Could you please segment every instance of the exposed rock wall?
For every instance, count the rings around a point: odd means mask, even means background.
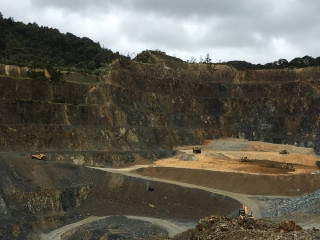
[[[25,239],[29,232],[38,230],[38,228],[45,229],[57,227],[66,221],[69,221],[75,217],[74,212],[87,198],[92,188],[92,183],[85,172],[87,169],[83,169],[76,166],[64,166],[44,165],[45,162],[38,162],[23,158],[8,161],[0,155],[0,211],[1,215],[0,222],[0,239]]]
[[[319,68],[247,71],[240,71],[224,66],[189,64],[169,58],[154,56],[150,53],[153,57],[151,63],[144,63],[116,61],[107,75],[101,77],[65,73],[59,81],[51,81],[45,72],[38,71],[42,77],[30,77],[30,69],[0,65],[0,72],[0,151],[32,152],[37,151],[46,152],[51,159],[95,166],[120,166],[135,160],[135,154],[152,158],[156,158],[170,155],[174,146],[189,144],[199,144],[205,139],[228,137],[235,137],[312,147],[319,153],[319,134],[320,108],[318,104],[320,93]]]

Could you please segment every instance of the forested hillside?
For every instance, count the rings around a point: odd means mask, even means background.
[[[64,67],[93,70],[109,63],[121,55],[117,52],[115,53],[108,49],[102,48],[99,43],[97,43],[86,37],[81,38],[69,33],[64,34],[59,32],[59,30],[47,27],[38,26],[37,23],[33,23],[25,24],[21,22],[16,22],[11,18],[5,19],[0,12],[0,31],[1,35],[0,40],[0,63],[32,67]]]
[[[224,65],[228,65],[234,67],[239,70],[251,70],[272,69],[276,69],[295,68],[299,68],[316,66],[320,66],[320,57],[312,58],[314,57],[309,56],[308,56],[301,57],[297,57],[289,61],[285,59],[280,59],[276,61],[270,63],[262,64],[254,64],[244,61],[230,61],[222,63],[220,64]]]
[[[81,38],[69,33],[64,34],[60,33],[58,29],[40,26],[36,23],[25,24],[21,22],[15,22],[13,18],[4,18],[0,12],[0,63],[7,64],[32,67],[61,68],[71,68],[93,70],[102,67],[104,67],[115,59],[121,56],[118,52],[115,53],[108,49],[102,48],[100,44],[86,37]],[[214,63],[232,66],[239,70],[279,69],[290,68],[296,68],[316,66],[320,66],[320,57],[314,58],[310,56],[297,57],[289,61],[283,58],[273,62],[264,64],[254,64],[244,61],[233,60],[221,63]],[[211,58],[209,62],[205,62],[211,64]],[[189,63],[197,63],[192,61]]]

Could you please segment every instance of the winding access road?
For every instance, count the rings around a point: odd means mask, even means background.
[[[232,198],[238,201],[242,204],[249,206],[250,210],[254,213],[255,218],[259,218],[263,210],[269,207],[266,202],[260,199],[261,196],[244,194],[225,191],[181,182],[152,177],[140,175],[133,172],[135,170],[148,167],[150,165],[136,165],[131,167],[118,169],[114,168],[104,168],[90,167],[92,168],[108,172],[127,176],[142,179],[149,181],[154,181],[177,185],[182,187],[198,189],[228,197]],[[160,227],[168,232],[169,237],[171,237],[194,227],[196,223],[179,223],[172,220],[166,220],[147,217],[135,216],[126,216],[127,218],[145,221],[149,222]],[[86,224],[93,223],[91,222],[102,220],[112,216],[105,216],[99,217],[95,216],[91,216],[85,219],[62,227],[50,232],[46,234],[41,234],[40,239],[45,240],[45,239],[52,240],[61,240],[62,235],[70,231],[75,230],[80,227]],[[272,198],[269,195],[268,198]],[[278,198],[275,195],[274,198]]]
[[[261,212],[269,207],[266,202],[260,199],[261,197],[263,198],[266,196],[255,195],[251,195],[239,193],[230,192],[211,188],[192,184],[175,181],[158,178],[147,176],[140,175],[132,171],[142,168],[150,167],[147,165],[136,165],[131,167],[125,168],[102,168],[92,167],[92,168],[107,172],[114,173],[141,179],[160,182],[177,185],[182,187],[198,189],[217,194],[225,196],[232,198],[245,205],[249,207],[250,210],[257,219],[261,216]],[[268,198],[285,198],[282,196],[268,196]]]

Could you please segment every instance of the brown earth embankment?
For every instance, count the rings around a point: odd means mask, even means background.
[[[136,173],[146,176],[150,176],[170,180],[193,184],[231,192],[248,194],[253,195],[266,195],[289,196],[296,196],[305,193],[310,193],[320,189],[320,174],[271,175],[253,174],[213,171],[197,169],[176,168],[164,167],[149,167],[136,170]]]

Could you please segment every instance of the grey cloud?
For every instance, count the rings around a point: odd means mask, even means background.
[[[80,23],[61,26],[66,31],[77,33],[83,36],[87,36],[115,51],[138,51],[130,47],[137,46],[153,47],[166,51],[188,53],[192,56],[199,56],[199,51],[208,51],[214,49],[221,54],[225,50],[229,51],[228,56],[234,56],[230,52],[243,53],[243,60],[250,50],[250,56],[263,53],[269,57],[263,55],[263,59],[276,57],[281,53],[286,54],[285,58],[297,53],[312,53],[313,56],[320,55],[319,43],[320,35],[319,18],[320,1],[316,0],[268,0],[264,1],[258,0],[186,0],[182,1],[174,0],[71,0],[28,0],[33,11],[42,16],[37,18],[43,20],[46,16],[40,13],[45,11],[50,12],[56,12]],[[93,27],[94,31],[87,32],[81,27],[81,22],[89,19],[91,24],[101,25],[101,21],[105,21],[107,15],[116,18],[116,24],[110,20],[110,22],[104,22],[106,29]],[[55,19],[46,19],[47,23],[55,22]],[[112,32],[107,28],[113,24]],[[38,21],[35,15],[33,21]],[[86,31],[91,28],[86,25]]]
[[[269,0],[270,5],[261,1],[253,0],[234,1],[216,0],[203,0],[199,1],[189,0],[180,1],[176,0],[175,1],[169,0],[119,0],[115,1],[109,0],[74,0],[70,1],[62,0],[30,0],[32,5],[43,8],[48,8],[52,7],[72,11],[84,12],[90,9],[100,10],[103,11],[111,9],[121,11],[133,11],[141,13],[152,13],[156,15],[177,18],[188,18],[194,16],[201,18],[213,15],[217,16],[240,15],[250,15],[254,10],[254,12],[271,8],[275,4],[275,0]]]

